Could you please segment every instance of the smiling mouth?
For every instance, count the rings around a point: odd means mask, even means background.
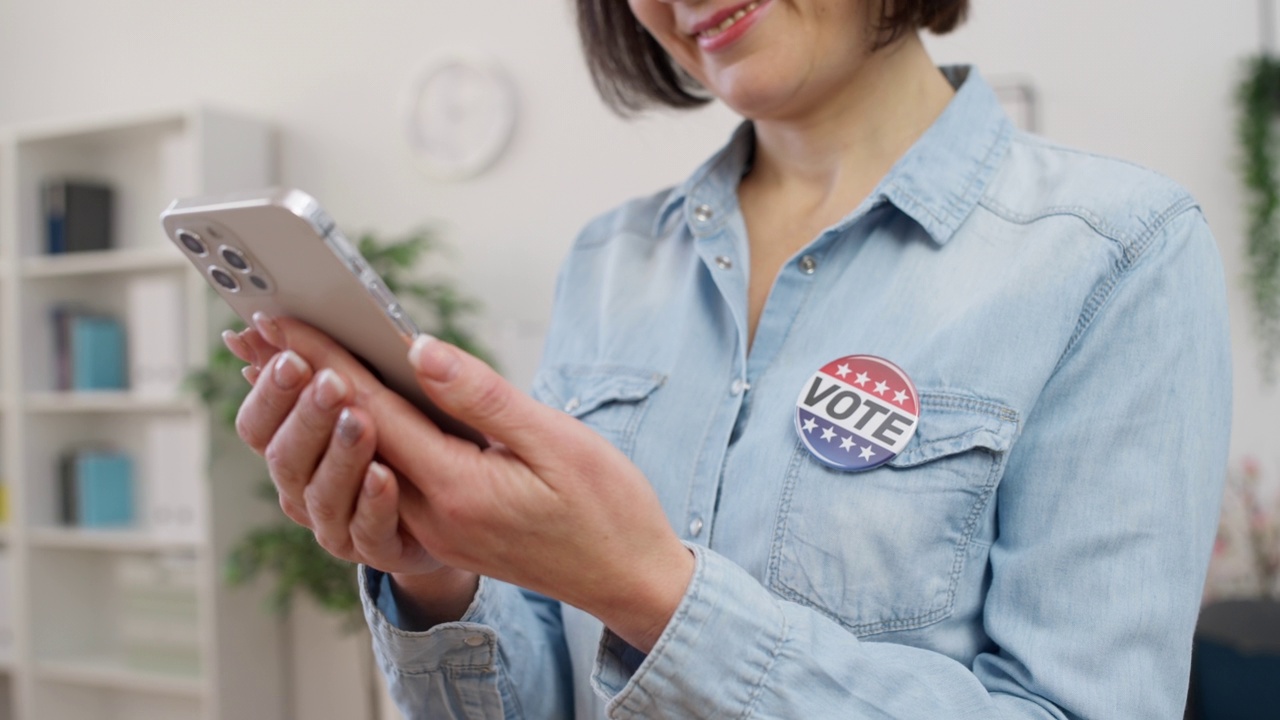
[[[699,32],[694,36],[698,39],[703,40],[714,38],[722,34],[747,15],[760,7],[761,0],[754,0],[740,9],[717,25]]]

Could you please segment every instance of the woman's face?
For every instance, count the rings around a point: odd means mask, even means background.
[[[628,0],[635,17],[689,74],[741,115],[752,119],[787,118],[803,112],[847,85],[861,67],[872,46],[873,37],[869,30],[868,0]]]

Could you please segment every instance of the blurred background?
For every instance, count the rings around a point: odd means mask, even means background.
[[[117,367],[117,378],[80,377],[77,347],[95,357],[145,341],[176,366],[200,366],[211,354],[219,317],[208,315],[200,279],[173,262],[155,218],[171,196],[269,183],[300,187],[316,196],[347,232],[393,243],[422,229],[448,249],[430,251],[406,268],[409,278],[445,279],[481,309],[462,320],[510,378],[527,387],[535,370],[559,262],[586,220],[630,197],[677,183],[724,142],[738,120],[722,107],[621,120],[602,107],[585,71],[568,0],[381,0],[374,2],[275,0],[0,0],[0,418],[5,520],[0,557],[0,718],[394,718],[377,696],[364,633],[347,631],[351,605],[303,590],[283,621],[264,608],[278,577],[266,571],[240,589],[225,586],[225,555],[278,516],[252,493],[262,474],[219,433],[220,420],[145,368]],[[1240,166],[1250,151],[1237,138],[1237,90],[1275,32],[1259,0],[1079,0],[1067,4],[976,0],[969,23],[952,37],[926,39],[939,64],[972,63],[997,87],[1017,122],[1059,142],[1151,167],[1185,185],[1199,200],[1216,234],[1229,279],[1236,390],[1229,489],[1207,602],[1274,598],[1279,547],[1275,511],[1280,475],[1280,392],[1268,380],[1251,304],[1246,237],[1250,219]],[[85,248],[50,246],[50,218],[62,208],[70,244],[72,215],[92,214],[105,195],[114,208],[111,237],[84,237]],[[1230,627],[1211,638],[1235,678],[1275,646],[1238,647]],[[95,487],[132,506],[117,515],[83,503]],[[185,474],[195,479],[176,498],[161,479]],[[164,523],[184,511],[196,518],[175,531]],[[307,558],[288,572],[330,572]],[[68,508],[67,488],[79,488],[81,506]],[[186,467],[172,448],[193,447]]]

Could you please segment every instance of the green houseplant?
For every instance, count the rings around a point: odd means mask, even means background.
[[[346,627],[354,631],[363,625],[354,566],[323,551],[309,530],[297,525],[280,513],[276,520],[249,531],[231,550],[224,569],[228,583],[240,586],[264,575],[271,578],[270,610],[284,616],[299,593],[310,597],[321,609],[344,618]],[[425,278],[415,273],[421,261],[443,249],[434,233],[423,228],[405,236],[384,241],[366,232],[357,243],[361,253],[423,330],[492,363],[491,358],[466,325],[480,309],[475,301],[461,294],[453,282],[440,276]],[[243,363],[221,344],[217,342],[205,368],[192,374],[188,381],[219,420],[233,429],[237,412],[250,388],[240,373]],[[278,507],[275,487],[265,475],[259,491],[264,501]],[[377,697],[371,693],[370,706],[376,719]],[[238,331],[245,327],[238,321],[227,327]],[[370,662],[369,673],[377,672]]]
[[[1274,379],[1274,367],[1280,356],[1280,181],[1277,152],[1276,125],[1280,115],[1280,60],[1265,54],[1250,60],[1237,92],[1238,118],[1237,135],[1242,155],[1240,168],[1247,199],[1247,229],[1246,258],[1248,262],[1247,283],[1255,315],[1256,327],[1262,350],[1262,367],[1268,379]]]

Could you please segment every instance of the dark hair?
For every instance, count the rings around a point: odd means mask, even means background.
[[[694,79],[681,69],[636,19],[626,0],[575,0],[579,33],[594,84],[607,105],[620,114],[631,114],[654,105],[676,108],[690,108],[704,105],[712,99]],[[936,34],[946,34],[962,23],[968,11],[970,0],[883,0],[875,49],[889,45],[908,31],[927,29]]]

